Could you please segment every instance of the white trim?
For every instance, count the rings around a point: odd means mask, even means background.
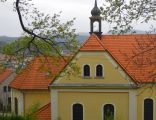
[[[63,70],[64,71],[60,71],[62,72],[58,75],[60,76],[56,78],[53,82],[54,83],[59,83],[62,78],[63,77],[64,77],[66,69],[67,71],[69,67],[69,63]],[[82,55],[79,53],[78,52],[70,62],[74,62],[78,59],[80,59],[78,58]]]
[[[13,88],[11,88],[11,112],[14,113],[14,105],[13,92]]]
[[[73,102],[71,105],[71,112],[70,110],[71,116],[71,120],[73,120],[73,105],[76,104],[81,104],[83,108],[83,120],[85,120],[85,108],[83,103],[81,102]]]
[[[99,77],[103,77],[105,76],[104,71],[104,65],[102,64],[96,64],[95,67],[95,75],[94,73],[95,76],[93,77],[97,77],[99,76],[96,76],[96,69],[98,65],[101,65],[102,67],[102,76]]]
[[[104,106],[108,104],[109,104],[113,105],[114,109],[114,120],[116,119],[116,108],[115,104],[110,102],[111,103],[104,103],[102,106],[102,120],[104,120]]]
[[[62,89],[64,90],[58,89],[58,92],[82,92],[86,93],[86,92],[90,93],[94,92],[101,93],[105,93],[105,92],[109,93],[110,92],[117,93],[121,92],[119,93],[128,93],[132,90],[120,90],[116,89],[112,90],[107,89],[105,90],[97,90],[87,89],[89,90],[83,89],[79,90],[71,89],[72,90],[68,89]]]
[[[92,77],[92,71],[91,73],[92,69],[91,65],[86,63],[87,64],[83,64],[82,66],[82,70],[81,68],[82,72],[82,77]],[[87,65],[90,67],[90,76],[84,76],[84,66]]]
[[[137,99],[136,96],[137,98],[136,94],[137,95],[136,91],[130,91],[129,94],[129,120],[137,120]]]
[[[57,120],[59,116],[58,115],[58,91],[56,90],[51,90],[51,110],[52,108],[51,113],[51,117],[52,115],[51,120]]]
[[[142,120],[144,120],[144,100],[147,99],[152,99],[153,101],[153,120],[155,120],[155,99],[152,97],[146,97],[143,99],[142,106],[143,106],[142,109]]]
[[[25,94],[21,93],[22,94],[21,101],[21,114],[24,115],[24,108],[25,110],[24,105],[24,101],[25,103],[24,99],[24,95]],[[20,106],[20,105],[19,104],[19,106]]]

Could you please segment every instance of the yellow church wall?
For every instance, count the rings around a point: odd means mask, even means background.
[[[103,106],[106,104],[113,104],[115,109],[115,120],[128,120],[129,115],[128,117],[129,112],[128,108],[129,102],[129,93],[125,92],[126,93],[116,93],[106,92],[102,93],[94,92],[65,92],[61,91],[63,92],[58,92],[58,116],[60,120],[72,120],[72,105],[76,103],[80,103],[83,105],[84,111],[84,120],[103,120]]]
[[[80,72],[81,72],[79,75],[75,76],[70,75],[70,76],[64,74],[66,73],[61,73],[61,76],[63,77],[59,77],[59,81],[58,79],[57,83],[68,84],[103,84],[129,84],[130,80],[129,78],[117,64],[110,57],[106,52],[80,52],[75,58],[72,62],[75,62],[78,67],[80,68]],[[91,71],[91,77],[89,78],[84,78],[83,75],[83,66],[86,64],[90,65]],[[103,78],[96,78],[96,66],[99,64],[103,66],[103,74],[104,74]],[[68,66],[67,69],[69,69]]]
[[[153,100],[154,105],[153,107],[154,111],[153,109],[154,112],[154,114],[153,118],[154,116],[153,120],[156,120],[156,113],[155,115],[156,111],[156,102],[155,104],[156,100],[156,87],[150,85],[146,85],[146,86],[139,89],[138,88],[137,95],[137,120],[143,120],[144,114],[144,100],[148,98],[154,99]]]
[[[50,101],[50,91],[46,90],[26,90],[28,91],[24,91],[24,109],[25,113],[29,112],[31,109],[32,108],[36,106],[40,107],[39,108],[49,103]]]

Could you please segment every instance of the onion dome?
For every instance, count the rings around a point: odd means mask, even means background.
[[[97,0],[95,0],[95,5],[93,9],[91,11],[92,16],[100,16],[101,12],[97,5]]]

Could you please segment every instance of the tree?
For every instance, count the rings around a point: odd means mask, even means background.
[[[16,56],[16,58],[20,58],[20,62],[26,58],[27,57],[41,55],[45,56],[54,54],[60,56],[60,58],[64,60],[65,61],[64,57],[61,53],[63,49],[66,49],[73,53],[77,50],[78,46],[78,42],[76,39],[75,29],[72,29],[73,24],[75,18],[65,23],[61,23],[60,17],[61,11],[59,14],[55,14],[52,16],[48,14],[45,14],[41,12],[36,8],[34,6],[31,2],[31,0],[17,0],[14,2],[15,8],[13,10],[17,12],[20,24],[24,32],[24,37],[15,42],[14,42],[10,44],[5,47],[3,52],[8,55],[11,56],[9,60],[11,60],[12,56]],[[5,2],[8,0],[1,0],[1,2]]]
[[[105,2],[103,6],[101,8],[102,13],[103,17],[103,20],[107,21],[108,23],[112,24],[112,28],[111,32],[114,34],[122,34],[130,32],[136,32],[132,30],[134,29],[133,28],[132,24],[136,22],[141,23],[147,23],[152,20],[155,21],[156,19],[156,1],[154,0],[105,0]],[[152,24],[150,33],[151,32],[156,30],[155,25],[154,27]]]

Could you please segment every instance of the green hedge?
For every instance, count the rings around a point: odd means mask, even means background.
[[[36,120],[34,117],[30,116],[23,116],[9,115],[0,115],[0,120]]]

